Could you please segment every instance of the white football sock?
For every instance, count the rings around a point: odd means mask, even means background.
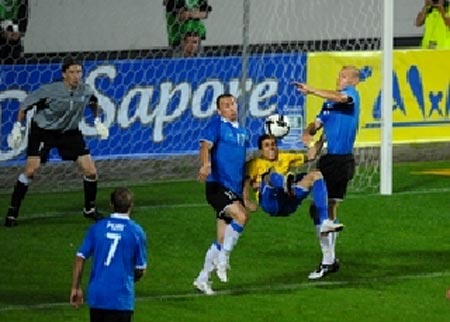
[[[228,265],[229,256],[231,252],[235,246],[243,230],[243,226],[240,225],[234,221],[228,225],[225,230],[224,237],[224,242],[218,258],[219,264],[224,265]]]
[[[329,233],[330,237],[330,247],[331,255],[334,263],[336,257],[335,253],[336,245],[336,241],[339,233],[337,232],[331,232],[333,233]]]
[[[227,252],[231,252],[237,243],[238,240],[243,230],[243,227],[234,221],[228,225],[227,226],[225,230],[224,237],[223,249]]]
[[[217,242],[213,242],[207,251],[205,255],[205,258],[203,268],[200,272],[197,278],[197,280],[201,282],[205,282],[209,281],[211,272],[215,269],[214,261],[219,258],[218,257],[221,247]]]
[[[325,265],[329,265],[333,264],[334,260],[332,256],[331,241],[331,233],[322,236],[320,233],[320,225],[316,225],[316,232],[318,236],[321,249],[322,253],[322,259],[321,263]]]

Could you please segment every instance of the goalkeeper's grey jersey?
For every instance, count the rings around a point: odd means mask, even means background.
[[[43,85],[37,90],[29,94],[23,102],[21,106],[26,107],[31,106],[42,99],[46,99],[47,105],[43,108],[38,108],[33,117],[34,122],[41,128],[53,130],[59,130],[63,131],[77,129],[82,118],[84,109],[89,101],[90,97],[94,94],[93,90],[88,84],[81,84],[75,89],[71,89],[66,86],[63,81]]]

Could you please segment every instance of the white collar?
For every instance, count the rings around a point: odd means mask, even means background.
[[[222,116],[221,115],[221,120],[226,123],[230,123],[234,128],[238,128],[239,126],[239,125],[238,121],[235,121],[233,122],[226,119]]]
[[[123,219],[128,220],[130,219],[129,214],[125,213],[112,213],[110,216],[110,218]]]

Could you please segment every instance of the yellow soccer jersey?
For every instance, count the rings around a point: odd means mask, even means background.
[[[289,172],[292,167],[296,167],[300,166],[304,164],[306,160],[306,156],[301,153],[295,153],[279,152],[277,161],[271,161],[260,158],[260,157],[250,160],[247,165],[247,174],[253,188],[254,187],[260,184],[262,175],[272,169],[280,174],[285,175]]]

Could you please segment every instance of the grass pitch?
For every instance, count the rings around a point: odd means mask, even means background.
[[[147,275],[136,286],[135,321],[190,322],[271,321],[358,322],[383,321],[438,322],[448,320],[450,302],[445,299],[445,290],[450,284],[450,239],[449,235],[450,197],[450,176],[446,176],[450,162],[396,164],[394,170],[394,194],[390,196],[350,194],[339,210],[340,220],[347,226],[338,239],[337,254],[341,262],[341,271],[314,283],[307,280],[307,274],[317,266],[321,256],[314,230],[307,213],[307,203],[297,213],[289,218],[271,218],[259,211],[254,213],[231,257],[230,282],[224,285],[214,278],[213,287],[219,294],[210,297],[199,294],[192,288],[192,282],[202,265],[205,251],[215,236],[215,222],[213,212],[204,202],[203,185],[195,182],[160,183],[129,187],[135,192],[136,204],[132,217],[148,232],[150,261]],[[87,305],[75,311],[68,303],[71,280],[71,271],[76,249],[90,223],[81,215],[82,192],[39,194],[33,185],[23,205],[19,227],[11,229],[0,227],[0,321],[89,321]],[[109,187],[99,189],[99,207],[108,210]],[[10,195],[2,194],[0,198],[0,208],[6,210]],[[85,286],[89,276],[89,265],[83,279]]]

